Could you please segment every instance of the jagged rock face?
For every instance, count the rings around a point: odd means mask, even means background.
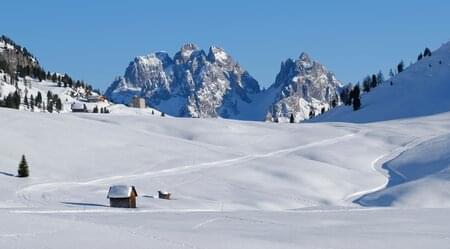
[[[257,81],[247,72],[243,69],[221,48],[211,47],[208,54],[193,44],[186,44],[175,55],[172,59],[167,53],[161,52],[137,58],[128,66],[124,76],[116,79],[106,92],[107,97],[115,102],[128,104],[134,95],[145,97],[148,104],[174,116],[205,117],[227,117],[237,115],[239,111],[236,105],[237,101],[251,102],[250,94],[256,94],[260,92],[260,87]]]
[[[275,83],[267,90],[276,92],[275,99],[268,116],[275,118],[281,118],[288,119],[292,113],[297,121],[308,119],[311,111],[317,114],[321,112],[322,108],[328,110],[333,100],[339,101],[339,96],[338,92],[342,84],[335,78],[334,74],[330,72],[322,65],[312,60],[306,53],[302,53],[296,61],[289,59],[282,63],[280,71],[276,78]]]
[[[18,66],[22,67],[26,67],[28,66],[33,67],[38,65],[37,59],[30,54],[25,48],[23,48],[4,36],[0,36],[0,61],[5,61],[9,68],[9,73],[17,71]]]
[[[289,59],[283,62],[274,84],[267,90],[261,92],[258,82],[246,71],[241,67],[221,48],[211,47],[207,53],[192,44],[186,44],[171,58],[167,53],[161,52],[137,58],[128,66],[124,76],[117,79],[108,89],[106,93],[107,97],[114,102],[128,104],[135,95],[145,97],[147,104],[173,116],[194,117],[220,117],[247,120],[257,120],[261,121],[267,118],[277,119],[281,121],[288,120],[292,113],[297,121],[308,119],[311,111],[317,114],[321,112],[323,108],[328,109],[333,100],[339,101],[338,92],[341,85],[332,73],[327,71],[325,67],[311,59],[305,52],[296,60]]]

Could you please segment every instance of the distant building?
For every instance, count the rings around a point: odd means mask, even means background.
[[[86,104],[85,104],[81,102],[74,102],[73,104],[72,102],[71,108],[72,112],[88,112]]]
[[[119,185],[115,185],[110,187],[107,197],[110,201],[110,207],[127,208],[136,208],[136,198],[138,195],[134,186]]]
[[[140,97],[134,96],[132,101],[131,106],[135,108],[146,108],[146,106],[145,99]]]
[[[91,103],[100,102],[104,101],[106,99],[103,96],[99,95],[91,95],[89,96],[88,96],[86,100]]]
[[[171,196],[171,193],[168,192],[158,191],[158,197],[159,199],[163,199],[170,200]]]

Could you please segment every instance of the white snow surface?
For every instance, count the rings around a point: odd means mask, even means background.
[[[450,195],[448,154],[450,141],[450,113],[400,120],[363,124],[344,123],[284,124],[236,121],[217,119],[184,119],[145,115],[113,114],[108,115],[32,113],[0,108],[0,136],[4,142],[0,152],[0,219],[5,226],[0,226],[0,248],[120,248],[125,247],[146,248],[362,248],[430,248],[448,248],[450,237],[450,204],[447,200]],[[138,193],[137,209],[108,208],[107,195],[110,185],[134,185]],[[26,155],[30,170],[30,178],[14,178],[22,154]],[[162,189],[172,193],[173,201],[157,199],[157,191]],[[390,168],[407,178],[398,182],[390,175]],[[392,201],[387,205],[384,196],[391,196]],[[413,182],[420,183],[413,188],[407,188]],[[430,165],[431,169],[419,169]],[[387,209],[377,206],[392,206]]]

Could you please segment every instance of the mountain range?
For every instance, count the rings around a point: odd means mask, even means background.
[[[223,49],[212,46],[207,52],[199,48],[194,44],[185,44],[172,58],[167,52],[158,52],[143,56],[136,57],[129,65],[126,70],[124,76],[117,77],[104,94],[114,103],[129,104],[134,96],[143,97],[148,105],[174,116],[180,117],[223,118],[260,121],[265,120],[283,121],[289,119],[292,114],[296,121],[301,121],[321,112],[330,109],[331,101],[339,102],[339,90],[341,85],[332,72],[328,71],[324,66],[310,58],[306,53],[302,53],[296,60],[288,59],[283,62],[274,83],[267,89],[263,90],[258,81]]]

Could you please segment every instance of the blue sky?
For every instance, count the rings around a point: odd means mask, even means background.
[[[103,90],[111,83],[115,76],[122,75],[127,65],[135,56],[161,50],[167,51],[173,55],[184,43],[192,42],[206,50],[211,45],[223,47],[265,87],[274,81],[282,60],[297,57],[304,50],[335,73],[337,78],[345,82],[356,82],[367,74],[381,70],[386,71],[402,59],[408,63],[416,58],[419,52],[427,46],[433,49],[450,40],[450,2],[441,0],[369,1],[348,0],[344,1],[321,0],[309,1],[292,0],[242,1],[233,0],[221,1],[131,1],[81,1],[44,0],[40,1],[6,1],[1,4],[0,33],[7,35],[30,50],[47,70],[67,72],[77,79],[83,79]]]

